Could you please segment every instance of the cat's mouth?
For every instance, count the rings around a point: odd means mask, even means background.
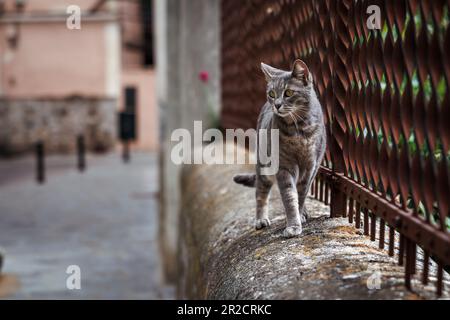
[[[289,116],[291,114],[288,112],[280,112],[278,108],[278,111],[273,105],[272,107],[273,113],[278,116],[284,118]]]

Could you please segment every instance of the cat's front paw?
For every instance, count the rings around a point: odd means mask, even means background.
[[[291,227],[287,227],[283,232],[283,237],[288,238],[296,237],[301,235],[302,231],[302,227],[300,226],[289,226]]]
[[[270,220],[268,219],[257,219],[255,225],[256,230],[259,230],[270,226]]]

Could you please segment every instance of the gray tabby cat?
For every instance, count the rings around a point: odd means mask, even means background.
[[[261,67],[267,81],[267,102],[263,107],[258,119],[257,129],[279,129],[279,172],[273,176],[266,176],[261,174],[261,164],[259,160],[256,169],[256,174],[248,175],[238,175],[234,177],[234,182],[250,187],[256,187],[256,229],[261,229],[269,226],[268,203],[271,189],[275,181],[278,185],[286,213],[286,228],[283,233],[284,238],[294,237],[302,234],[302,223],[306,221],[308,214],[304,205],[307,194],[315,177],[325,152],[326,146],[326,134],[321,106],[313,87],[312,77],[306,64],[300,60],[295,60],[291,71],[283,71],[261,63]],[[268,148],[270,154],[270,142]]]

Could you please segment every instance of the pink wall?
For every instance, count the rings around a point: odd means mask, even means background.
[[[138,22],[141,17],[140,7],[138,1],[129,1],[127,2],[121,2],[119,12],[122,18],[121,25],[121,32],[122,38],[124,43],[132,43],[138,45],[142,43],[142,37],[141,26]],[[122,65],[124,69],[133,68],[142,68],[142,53],[138,50],[128,49],[124,49],[122,53]]]
[[[27,23],[19,25],[19,41],[16,49],[6,49],[6,44],[2,43],[0,55],[9,62],[4,62],[2,73],[1,87],[4,95],[11,97],[65,96],[74,94],[100,96],[105,96],[105,79],[106,73],[105,54],[105,23],[82,23],[82,30],[67,30],[65,23]],[[5,43],[5,29],[2,25],[0,29],[0,40]]]
[[[25,6],[24,12],[37,11],[59,11],[57,12],[64,11],[70,5],[78,5],[83,10],[91,8],[98,0],[27,0]],[[6,6],[6,10],[10,11],[15,9],[15,5],[16,1],[14,0],[4,0]]]

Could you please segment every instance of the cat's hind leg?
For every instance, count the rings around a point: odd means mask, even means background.
[[[268,210],[270,192],[273,185],[273,181],[268,176],[258,175],[256,181],[256,219],[255,228],[258,230],[270,226],[270,222]]]
[[[305,201],[312,184],[313,181],[317,173],[318,166],[316,166],[311,175],[307,173],[309,172],[305,172],[303,176],[297,183],[297,188],[299,208],[302,223],[305,223],[309,218],[309,213],[305,205]]]
[[[303,206],[303,208],[300,215],[301,215],[301,220],[302,224],[306,223],[309,218],[309,213],[306,207],[307,206]]]

